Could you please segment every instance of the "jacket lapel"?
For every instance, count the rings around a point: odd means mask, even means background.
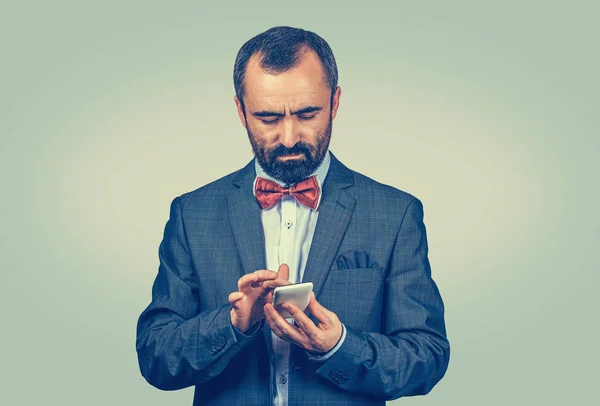
[[[316,228],[312,241],[303,277],[303,282],[308,281],[313,282],[313,290],[317,298],[326,276],[332,264],[353,212],[356,202],[355,198],[348,193],[344,189],[354,184],[354,178],[352,172],[347,168],[331,153],[331,164],[323,186],[322,194]]]
[[[254,159],[234,176],[233,183],[237,188],[228,196],[228,211],[230,223],[245,274],[266,268],[265,246],[259,205],[253,193],[253,185],[255,177]]]

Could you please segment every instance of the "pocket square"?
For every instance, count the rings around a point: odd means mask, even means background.
[[[377,262],[371,260],[368,253],[364,251],[350,251],[340,255],[336,260],[337,269],[344,269],[367,268],[380,268]]]

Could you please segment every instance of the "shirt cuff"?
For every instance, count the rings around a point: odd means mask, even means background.
[[[316,356],[311,354],[307,352],[308,354],[308,359],[312,361],[323,362],[325,361],[335,354],[335,353],[342,345],[346,337],[346,328],[344,324],[342,322],[342,327],[343,329],[341,337],[336,345],[328,352],[324,354]]]
[[[252,337],[258,334],[258,333],[262,328],[264,324],[264,320],[263,318],[260,322],[256,323],[246,332],[245,333],[241,331],[230,322],[237,340],[238,340],[242,337]]]

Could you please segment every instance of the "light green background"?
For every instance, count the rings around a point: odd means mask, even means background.
[[[452,350],[448,373],[428,396],[393,401],[399,405],[587,405],[598,399],[598,276],[600,171],[598,9],[593,2],[504,1],[336,2],[306,0],[295,2],[267,1],[238,2],[58,1],[16,2],[0,5],[1,265],[0,405],[191,405],[193,389],[164,393],[148,385],[139,373],[135,349],[135,323],[148,302],[158,263],[157,252],[172,198],[244,166],[252,157],[250,146],[235,113],[231,77],[235,55],[245,40],[274,25],[295,25],[317,32],[330,43],[338,60],[342,98],[330,148],[346,165],[373,178],[412,193],[423,201],[434,277],[445,299],[447,328]]]

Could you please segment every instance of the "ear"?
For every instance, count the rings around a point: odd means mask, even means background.
[[[234,95],[234,99],[236,106],[239,118],[240,118],[241,123],[245,129],[246,127],[247,129],[247,125],[243,107],[242,108],[242,104],[236,95],[235,97]]]
[[[332,118],[333,120],[336,116],[339,105],[339,101],[341,94],[341,87],[337,86],[336,90],[333,96],[332,111]]]

